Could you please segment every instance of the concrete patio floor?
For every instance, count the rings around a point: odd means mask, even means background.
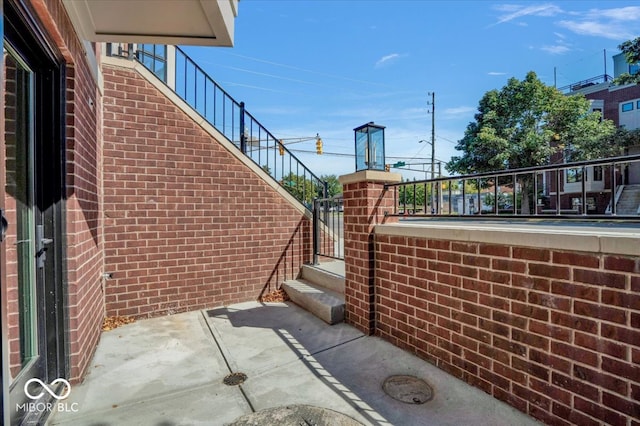
[[[412,355],[378,338],[364,335],[351,326],[344,324],[329,326],[293,304],[250,302],[226,307],[143,320],[103,333],[84,383],[73,386],[65,405],[76,409],[53,413],[46,424],[99,426],[114,425],[222,425],[232,423],[241,416],[274,407],[302,404],[333,410],[364,424],[381,425],[533,425],[538,422]],[[392,375],[412,375],[424,380],[433,388],[434,398],[421,405],[403,403],[388,396],[382,389],[383,380]],[[242,372],[248,377],[242,385],[228,386],[222,380],[231,372]]]

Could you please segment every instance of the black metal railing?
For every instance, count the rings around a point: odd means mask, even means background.
[[[344,208],[342,195],[338,195],[330,198],[321,198],[314,200],[313,217],[313,263],[318,264],[319,257],[325,257],[335,259],[344,260],[344,224],[343,217]]]
[[[287,148],[284,144],[271,133],[246,110],[243,102],[238,102],[216,82],[181,49],[177,46],[173,49],[162,49],[155,45],[146,44],[142,45],[109,43],[107,47],[107,54],[137,60],[157,76],[184,101],[239,149],[243,154],[249,158],[307,208],[311,211],[314,198],[326,197],[327,185],[291,152]],[[166,57],[174,52],[173,57],[161,58],[163,52]]]
[[[388,184],[386,188],[394,193],[395,207],[392,215],[412,217],[464,216],[475,217],[533,217],[631,219],[640,220],[639,205],[626,205],[623,211],[620,201],[624,196],[625,185],[629,186],[629,180],[640,179],[640,155],[628,156],[553,165],[416,181]]]
[[[596,76],[589,79],[584,80],[577,82],[564,86],[558,88],[559,91],[563,93],[568,93],[599,84],[611,81],[614,79],[606,73],[602,75]]]

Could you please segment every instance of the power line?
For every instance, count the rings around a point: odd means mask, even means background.
[[[412,157],[390,156],[386,156],[387,159],[414,160],[412,159],[423,160],[428,160],[431,158],[423,157]],[[333,152],[329,152],[323,151],[323,155],[335,156],[342,157],[355,157],[355,154],[341,153]],[[316,154],[316,151],[312,150],[289,149],[290,152],[303,153],[309,153]]]

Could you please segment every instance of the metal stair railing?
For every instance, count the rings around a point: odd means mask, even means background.
[[[249,158],[310,211],[313,209],[313,199],[327,197],[327,183],[318,177],[303,163],[278,139],[247,111],[243,102],[238,102],[232,97],[179,47],[147,44],[108,43],[106,51],[108,56],[115,56],[137,60],[161,80],[202,117],[228,139],[243,154]]]

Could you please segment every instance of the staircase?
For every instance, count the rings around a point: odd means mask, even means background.
[[[633,185],[625,185],[621,195],[616,205],[616,214],[623,216],[633,216],[640,215],[639,211],[640,207],[640,184],[635,184]]]
[[[344,290],[345,286],[344,271],[344,262],[336,261],[313,265],[303,265],[298,278],[284,282],[282,287],[292,301],[329,324],[336,324],[344,321]]]
[[[106,55],[138,61],[159,79],[194,110],[205,120],[223,135],[244,155],[249,158],[288,192],[310,212],[314,198],[327,198],[327,183],[315,174],[290,151],[287,147],[252,116],[245,108],[244,102],[238,102],[233,98],[179,47],[149,44],[115,43],[106,43]]]

